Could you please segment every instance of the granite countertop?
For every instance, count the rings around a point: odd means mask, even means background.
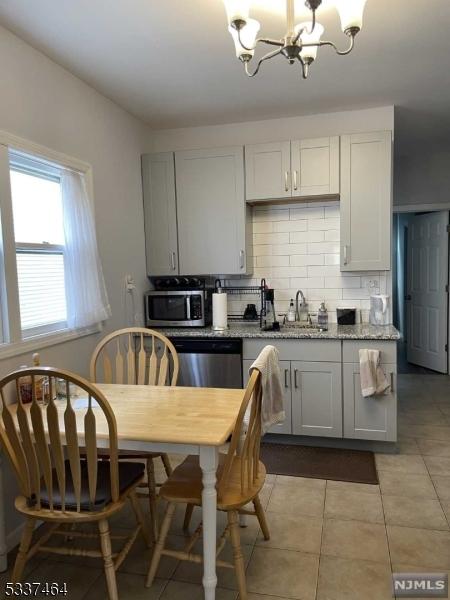
[[[212,327],[196,328],[156,328],[162,333],[168,337],[216,338],[220,339],[227,338],[298,339],[331,339],[354,340],[386,340],[397,341],[402,337],[400,333],[393,325],[383,326],[376,326],[367,324],[347,325],[338,325],[334,323],[330,323],[327,331],[323,331],[299,329],[287,326],[278,331],[261,331],[258,324],[246,323],[231,323],[226,331],[222,332],[213,331]]]

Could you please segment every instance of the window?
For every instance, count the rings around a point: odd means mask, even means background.
[[[0,131],[0,357],[12,356],[99,331],[99,326],[112,315],[97,246],[94,212],[91,196],[92,175],[89,165]]]
[[[24,338],[67,328],[67,312],[64,258],[65,245],[61,190],[61,170],[57,167],[10,150],[9,157],[11,194],[13,214],[21,329]]]

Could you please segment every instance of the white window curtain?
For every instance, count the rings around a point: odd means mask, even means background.
[[[65,241],[64,258],[66,295],[67,299],[67,323],[69,328],[80,328],[89,326],[105,320],[111,316],[111,309],[109,303],[97,246],[93,208],[90,201],[84,176],[77,172],[63,169],[61,179],[61,186],[63,213]]]

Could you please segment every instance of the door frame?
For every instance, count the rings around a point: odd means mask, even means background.
[[[441,212],[445,211],[449,213],[449,223],[450,221],[450,202],[445,203],[427,203],[404,205],[393,205],[393,213],[409,213],[432,212]],[[448,296],[448,320],[447,343],[449,347],[449,351],[447,353],[447,375],[450,375],[450,296]],[[394,245],[393,243],[392,252],[392,266],[394,263]],[[449,258],[449,270],[448,284],[450,287],[450,255]],[[449,255],[450,253],[450,240],[449,242]]]

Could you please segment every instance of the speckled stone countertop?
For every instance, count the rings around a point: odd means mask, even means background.
[[[330,322],[328,331],[323,331],[299,329],[287,326],[276,332],[272,331],[261,331],[258,324],[236,324],[232,323],[226,331],[220,332],[214,331],[211,327],[199,328],[155,328],[166,336],[171,337],[214,338],[255,338],[278,339],[330,339],[353,340],[384,340],[397,341],[402,337],[399,332],[393,325],[383,326],[375,326],[367,324],[349,325],[339,325]]]

